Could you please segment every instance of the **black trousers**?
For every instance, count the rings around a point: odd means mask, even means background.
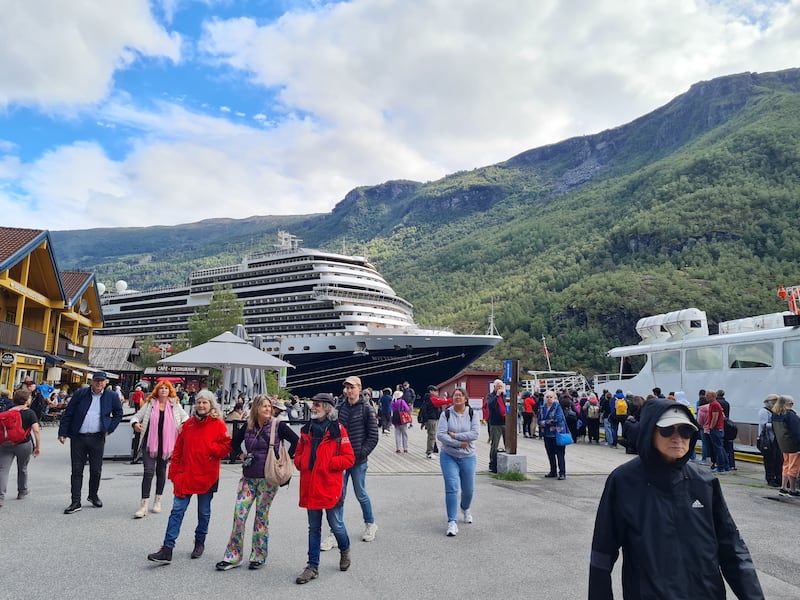
[[[782,478],[783,454],[774,439],[769,448],[764,452],[762,451],[766,482],[774,486],[783,484]]]
[[[71,496],[72,502],[80,502],[85,461],[89,461],[89,497],[97,497],[101,476],[105,437],[105,433],[97,433],[95,434],[79,434],[71,438],[70,452],[71,458]]]
[[[558,475],[566,475],[565,464],[565,447],[557,445],[555,437],[544,437],[545,447],[550,467],[549,474],[556,474],[556,461],[558,468]]]
[[[522,416],[523,418],[523,434],[525,435],[532,436],[531,426],[533,418],[533,412],[529,413],[523,412]]]

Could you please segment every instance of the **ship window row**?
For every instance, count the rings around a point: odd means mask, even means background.
[[[233,289],[242,288],[247,288],[259,285],[280,285],[287,282],[298,281],[309,281],[320,277],[313,273],[299,273],[279,276],[256,278],[249,274],[246,279],[236,276],[225,276],[217,278],[213,283],[220,283],[229,282]],[[212,291],[214,286],[210,281],[208,285],[198,284],[193,285],[193,292],[208,291]],[[295,270],[290,273],[297,273]]]
[[[725,366],[730,369],[772,368],[775,364],[774,344],[770,342],[750,342],[752,343],[733,344],[727,346],[727,359],[724,357],[723,346],[686,349],[684,358],[686,371],[706,371],[721,370]],[[652,358],[652,371],[660,373],[677,372],[681,371],[681,350],[654,352]],[[800,340],[787,340],[782,342],[782,360],[783,366],[792,367],[800,367]]]

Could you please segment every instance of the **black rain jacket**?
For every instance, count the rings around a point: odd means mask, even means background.
[[[666,463],[652,445],[656,422],[667,408],[677,406],[696,423],[688,408],[667,400],[657,399],[646,402],[641,413],[639,437],[637,441],[639,456],[615,469],[607,479],[597,513],[591,551],[588,596],[590,600],[613,599],[611,573],[621,548],[623,557],[622,576],[623,597],[627,600],[650,599],[676,600],[725,599],[723,575],[738,598],[756,600],[764,598],[752,560],[725,503],[719,481],[711,474],[688,462],[690,453],[674,463]],[[689,443],[697,444],[696,433]]]

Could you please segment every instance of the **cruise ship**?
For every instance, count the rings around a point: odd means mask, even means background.
[[[407,381],[418,388],[444,381],[462,370],[502,341],[498,335],[460,335],[444,330],[423,329],[414,322],[412,305],[398,295],[366,258],[302,248],[299,239],[281,230],[274,251],[252,255],[236,265],[202,270],[190,274],[187,285],[146,291],[129,291],[123,281],[101,296],[104,326],[97,334],[134,336],[140,339],[152,337],[159,343],[168,343],[188,333],[188,320],[198,308],[209,304],[216,284],[229,285],[244,305],[244,324],[250,337],[260,336],[262,349],[290,363],[286,386],[294,393],[307,396],[320,391],[338,392],[346,375],[359,375],[363,385],[378,389]]]

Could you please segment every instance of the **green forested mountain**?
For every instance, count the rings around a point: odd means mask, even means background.
[[[640,317],[694,305],[707,311],[712,330],[717,321],[785,309],[774,293],[778,284],[800,284],[800,68],[775,73],[734,75],[696,84],[665,106],[626,125],[614,129],[527,151],[502,163],[455,174],[427,184],[402,180],[353,190],[327,215],[206,221],[182,226],[52,232],[60,269],[93,270],[108,285],[121,278],[137,289],[183,281],[192,269],[237,262],[246,253],[271,248],[276,230],[285,228],[304,240],[304,245],[369,256],[398,293],[413,303],[418,323],[466,332],[485,330],[493,298],[496,320],[504,342],[479,364],[496,369],[504,358],[519,358],[526,368],[545,368],[540,337],[546,336],[554,368],[600,372],[612,366],[603,355],[611,346],[638,341],[633,327]]]

